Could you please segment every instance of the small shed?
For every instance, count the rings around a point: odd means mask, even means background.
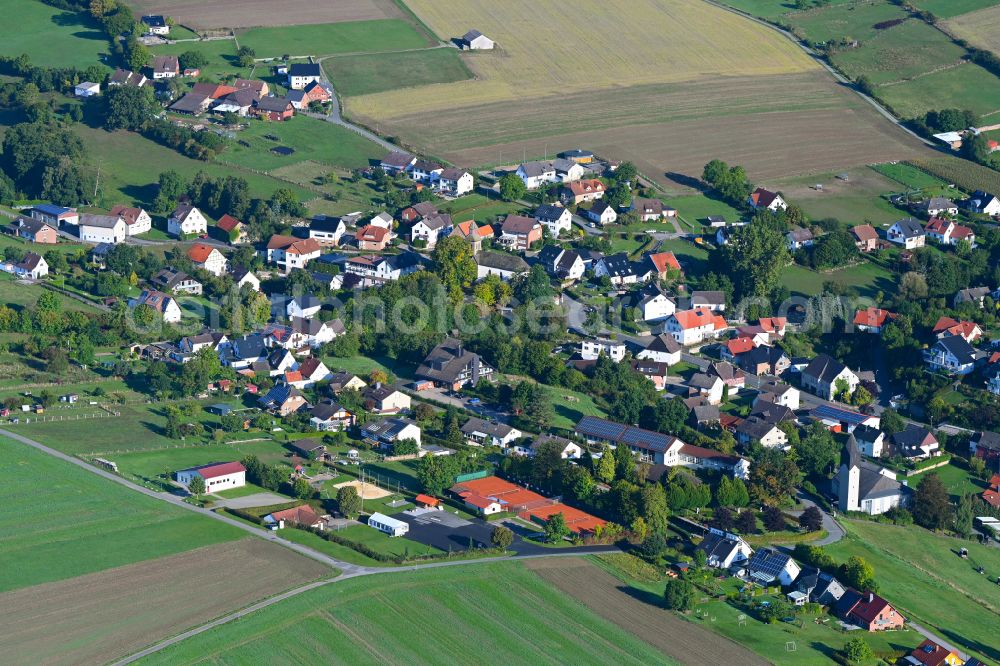
[[[74,91],[75,96],[82,98],[86,98],[99,95],[100,93],[100,83],[86,81],[80,83],[75,86]]]
[[[232,412],[233,408],[229,405],[220,403],[211,405],[206,409],[209,413],[221,416],[224,416]]]

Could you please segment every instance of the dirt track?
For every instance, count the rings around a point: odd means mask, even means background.
[[[765,666],[768,662],[728,639],[685,621],[665,609],[654,606],[631,595],[625,591],[626,586],[614,577],[583,559],[571,558],[552,558],[528,561],[526,566],[564,592],[582,602],[599,615],[634,634],[683,664],[721,664],[731,666]]]
[[[330,572],[326,566],[259,539],[247,538],[79,577],[0,594],[0,650],[4,663],[57,664],[103,664],[178,632]]]
[[[391,0],[283,0],[276,2],[269,0],[130,0],[129,4],[136,9],[137,14],[158,13],[172,17],[180,24],[196,29],[219,28],[240,28],[327,23],[392,18],[397,18],[402,14]]]

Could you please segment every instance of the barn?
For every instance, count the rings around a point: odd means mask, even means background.
[[[206,493],[212,493],[242,487],[246,484],[245,475],[247,470],[240,462],[227,462],[223,463],[217,463],[181,470],[176,473],[176,481],[187,488],[194,477],[199,476],[204,480]]]

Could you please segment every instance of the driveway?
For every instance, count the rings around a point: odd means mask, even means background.
[[[220,499],[216,504],[216,506],[234,509],[243,509],[287,503],[291,501],[290,498],[272,493],[258,493],[242,497],[229,499]]]
[[[846,533],[844,529],[830,514],[825,511],[800,491],[796,498],[807,508],[814,506],[818,508],[822,515],[822,528],[827,531],[827,536],[815,541],[809,543],[809,545],[816,546],[826,546],[837,542],[843,538]],[[801,516],[802,511],[789,512],[796,517]]]

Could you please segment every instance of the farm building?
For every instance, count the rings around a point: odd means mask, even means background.
[[[264,525],[273,530],[283,529],[286,523],[294,524],[303,527],[315,528],[321,530],[325,529],[325,521],[308,504],[295,507],[266,515],[263,519]]]
[[[470,50],[491,50],[495,47],[495,42],[484,35],[480,31],[473,29],[466,33],[459,41],[463,49]]]
[[[204,480],[206,492],[210,493],[242,487],[246,484],[245,475],[247,470],[240,462],[227,462],[223,463],[217,463],[181,470],[176,473],[176,481],[187,488],[195,476],[199,476]]]
[[[375,512],[368,519],[368,525],[373,528],[385,533],[392,537],[404,536],[409,531],[409,524],[403,521]]]

